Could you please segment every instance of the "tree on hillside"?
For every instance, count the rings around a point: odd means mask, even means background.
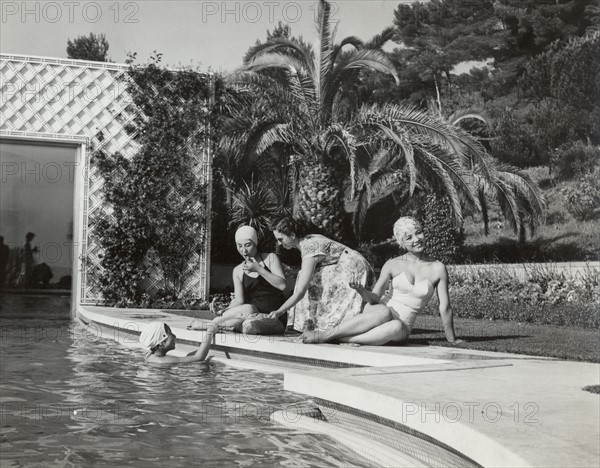
[[[97,35],[91,32],[88,36],[79,36],[72,41],[68,39],[66,52],[67,51],[68,58],[74,59],[104,62],[109,62],[108,54],[109,44],[104,33],[102,33]]]
[[[385,102],[378,104],[366,104],[349,113],[340,109],[352,109],[352,105],[344,105],[349,78],[357,78],[356,70],[368,70],[397,79],[397,72],[381,50],[366,44],[383,45],[379,40],[365,44],[352,36],[336,43],[329,3],[321,0],[318,27],[319,41],[313,50],[290,39],[279,37],[255,47],[245,67],[228,80],[238,89],[272,96],[268,102],[277,104],[272,108],[263,108],[261,119],[251,119],[245,112],[228,125],[231,130],[226,138],[249,157],[259,158],[266,150],[276,144],[287,145],[292,155],[292,163],[299,173],[294,200],[295,214],[311,221],[331,236],[339,237],[343,231],[344,207],[344,189],[348,188],[348,195],[361,205],[359,214],[355,216],[354,231],[358,236],[365,213],[376,199],[379,191],[406,191],[409,197],[422,187],[431,187],[448,196],[456,222],[460,223],[463,202],[478,205],[473,173],[488,181],[489,190],[502,190],[518,224],[526,223],[527,212],[520,205],[520,197],[532,198],[531,192],[522,187],[524,181],[520,175],[504,177],[479,142],[457,126],[410,106]],[[276,69],[284,71],[286,80],[279,81],[264,72]],[[532,203],[539,216],[539,204]],[[533,215],[532,222],[540,218]]]
[[[440,87],[443,80],[449,93],[452,89],[450,72],[454,66],[463,61],[494,59],[493,72],[488,76],[485,93],[488,98],[510,94],[517,84],[517,80],[524,70],[528,58],[543,51],[555,40],[566,41],[571,37],[583,35],[587,29],[598,23],[598,0],[432,0],[426,3],[400,4],[393,15],[397,41],[412,49],[407,65],[415,68],[426,86],[430,84]]]
[[[497,56],[497,52],[505,41],[507,34],[500,26],[494,12],[494,0],[482,0],[475,3],[471,0],[433,0],[427,3],[400,4],[394,13],[394,24],[396,28],[396,40],[409,49],[400,54],[406,59],[408,65],[416,70],[422,82],[427,85],[432,83],[439,100],[440,88],[443,82],[449,92],[452,83],[451,70],[459,63],[469,60],[483,60]]]
[[[559,147],[578,141],[596,145],[600,144],[600,32],[596,31],[579,38],[574,38],[566,44],[555,42],[549,49],[530,60],[520,83],[523,96],[532,102],[531,109],[527,115],[527,124],[531,127],[529,131],[539,152],[545,155],[544,164],[551,164],[550,157]]]

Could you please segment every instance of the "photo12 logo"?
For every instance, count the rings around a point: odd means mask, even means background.
[[[1,1],[0,5],[1,11],[1,23],[5,24],[9,22],[34,23],[73,23],[77,22],[96,23],[104,19],[118,23],[138,23],[139,3],[127,1],[123,2],[118,1],[110,2],[104,1],[92,2],[65,1],[61,2],[47,1]]]
[[[201,6],[201,23],[215,22],[228,23],[255,23],[262,22],[275,23],[282,21],[289,24],[297,23],[308,14],[317,22],[319,11],[319,2],[293,1],[265,1],[261,2],[249,1],[202,1]],[[333,2],[329,3],[331,9],[330,16],[335,19],[339,10],[339,5]]]

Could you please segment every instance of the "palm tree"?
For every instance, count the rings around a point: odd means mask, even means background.
[[[248,123],[247,113],[233,124],[227,136],[250,159],[256,159],[275,144],[284,144],[290,149],[291,163],[297,171],[294,181],[294,213],[311,221],[325,232],[338,237],[345,231],[344,182],[349,181],[349,195],[356,200],[362,211],[355,215],[355,235],[360,231],[360,222],[377,189],[403,190],[411,196],[420,183],[436,187],[449,197],[456,222],[461,222],[463,203],[478,206],[477,185],[473,183],[473,170],[485,180],[494,175],[485,150],[480,143],[456,125],[413,107],[398,104],[362,105],[357,109],[347,104],[346,97],[357,71],[367,69],[387,74],[398,80],[394,66],[379,48],[385,41],[385,35],[365,45],[353,36],[335,44],[335,29],[331,20],[329,3],[320,0],[318,26],[319,42],[315,52],[305,44],[292,38],[279,37],[254,47],[249,54],[247,64],[237,73],[229,77],[229,81],[239,92],[260,92],[266,102],[261,119]],[[273,70],[285,71],[285,81],[275,80]],[[514,182],[505,177],[499,187]],[[519,194],[527,197],[528,193],[523,187]],[[514,207],[510,198],[507,205]]]
[[[529,227],[532,236],[537,226],[544,222],[545,201],[540,189],[526,172],[514,166],[500,162],[486,154],[480,154],[472,153],[468,162],[481,211],[485,234],[489,235],[489,202],[493,201],[498,205],[509,226],[513,228],[515,234],[519,233],[520,241],[525,241],[525,227]],[[478,109],[463,109],[455,111],[450,116],[445,116],[440,103],[429,100],[428,105],[429,112],[453,126],[458,126],[467,121],[476,121],[481,124],[489,131],[491,127],[489,117],[482,111]],[[488,140],[491,138],[477,137],[478,141]]]

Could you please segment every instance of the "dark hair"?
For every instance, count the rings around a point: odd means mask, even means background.
[[[287,236],[295,235],[300,238],[303,238],[310,234],[320,233],[319,232],[318,228],[311,223],[303,219],[294,218],[290,216],[286,216],[279,219],[274,222],[271,227],[271,231],[277,231]]]
[[[28,232],[25,237],[26,239],[31,238],[32,240],[35,236],[35,234],[31,232]]]

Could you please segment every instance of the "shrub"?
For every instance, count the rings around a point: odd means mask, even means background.
[[[597,209],[600,207],[600,170],[596,170],[595,172],[585,175],[580,182],[571,187],[565,187],[561,192],[565,200],[565,204],[568,211],[576,220],[588,220],[593,218]]]
[[[576,143],[563,145],[557,150],[552,159],[552,163],[556,168],[558,176],[563,179],[570,179],[578,175],[593,172],[600,162],[600,148],[596,146],[588,145],[581,142],[574,142]]]
[[[522,323],[526,323],[576,327],[596,329],[600,327],[600,316],[597,306],[592,308],[589,304],[564,302],[550,305],[543,303],[524,303],[504,298],[499,298],[490,292],[477,289],[478,290],[464,291],[453,290],[451,297],[452,308],[456,317],[475,319],[504,320]],[[434,306],[430,303],[427,308],[428,313],[435,315],[438,313]]]
[[[492,270],[451,270],[450,296],[453,310],[456,316],[465,318],[515,321],[520,322],[589,328],[600,328],[600,276],[596,270],[590,269],[576,278],[567,277],[558,271],[536,266],[528,270],[528,281],[521,281],[515,278],[510,270],[497,267]],[[431,303],[427,307],[428,313],[437,314],[436,305]]]
[[[421,221],[425,237],[427,253],[436,259],[444,263],[453,263],[460,254],[462,246],[464,242],[464,234],[462,228],[457,228],[454,223],[451,207],[447,197],[443,197],[436,195],[428,195],[424,203],[416,213],[416,217]]]

